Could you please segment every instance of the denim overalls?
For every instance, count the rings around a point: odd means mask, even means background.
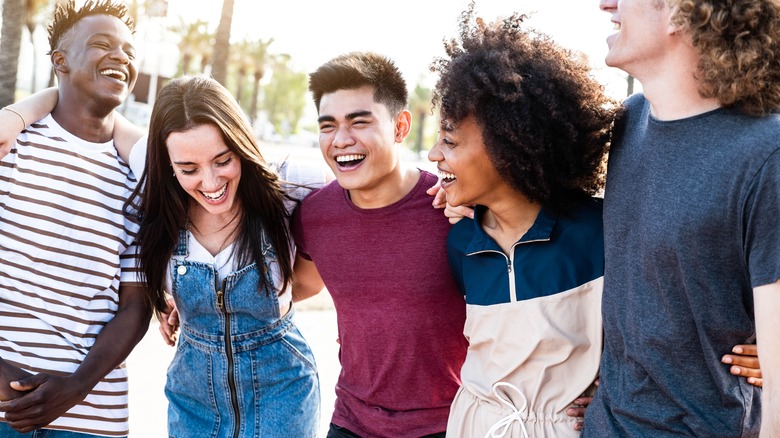
[[[179,312],[181,331],[175,356],[168,369],[165,392],[169,402],[168,417],[168,432],[170,437],[268,438],[277,437],[315,437],[318,429],[320,401],[319,382],[312,352],[293,322],[293,309],[281,318],[276,290],[258,291],[259,272],[255,263],[230,274],[219,283],[215,267],[208,264],[187,261],[188,251],[187,231],[181,230],[177,247],[171,260],[172,292]],[[263,240],[263,274],[274,285],[269,265],[276,262],[275,250]]]

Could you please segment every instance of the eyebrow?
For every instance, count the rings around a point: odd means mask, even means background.
[[[216,155],[212,158],[212,161],[218,159],[231,152],[230,149],[228,149]],[[174,164],[179,165],[194,165],[197,163],[186,161],[173,161]]]
[[[373,115],[372,111],[366,110],[357,111],[347,114],[345,117],[346,120],[351,120],[362,117],[368,117]],[[318,118],[318,123],[327,122],[333,122],[336,120],[335,117],[328,115],[323,115]]]

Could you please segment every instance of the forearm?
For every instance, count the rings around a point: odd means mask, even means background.
[[[772,284],[755,288],[754,297],[756,328],[759,360],[761,364],[763,377],[761,438],[780,437],[780,342],[776,339],[780,331],[780,319],[776,317],[780,310],[780,281]]]
[[[47,88],[36,93],[20,101],[8,106],[24,120],[25,128],[32,123],[41,119],[51,112],[58,102],[58,92],[57,88]],[[20,125],[21,127],[21,118]]]
[[[125,360],[133,349],[143,337],[148,329],[152,311],[146,299],[143,288],[134,286],[120,286],[120,305],[114,317],[104,326],[83,362],[71,376],[71,380],[79,385],[88,393],[102,379]]]
[[[321,292],[325,286],[318,272],[314,263],[298,255],[295,261],[294,266],[293,285],[292,298],[295,303],[311,297]]]

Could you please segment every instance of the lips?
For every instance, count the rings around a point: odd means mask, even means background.
[[[335,157],[335,160],[339,166],[343,167],[347,167],[356,165],[361,162],[366,158],[366,154],[349,154],[347,155],[343,155]]]
[[[100,71],[100,74],[122,82],[126,82],[128,74],[120,70],[114,69],[105,69]]]
[[[454,181],[458,178],[453,174],[439,169],[438,172],[439,177],[442,181],[444,183],[449,183]]]
[[[224,184],[221,189],[215,192],[208,192],[200,191],[201,194],[210,201],[214,201],[215,202],[221,200],[225,195],[227,191],[228,184]]]

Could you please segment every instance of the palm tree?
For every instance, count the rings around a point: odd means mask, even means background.
[[[246,111],[245,105],[241,105],[245,101],[244,96],[245,92],[244,85],[252,64],[250,51],[251,43],[245,40],[239,43],[235,43],[231,45],[230,60],[230,66],[235,73],[234,77],[236,85],[234,96],[242,108]]]
[[[268,47],[273,41],[273,37],[265,41],[261,39],[251,45],[250,51],[251,59],[253,62],[253,90],[249,113],[250,121],[253,124],[257,115],[257,107],[260,91],[260,82],[264,76],[266,64],[268,60]]]
[[[37,53],[37,47],[35,43],[34,32],[38,25],[41,12],[50,5],[50,0],[25,0],[25,26],[27,27],[32,48],[33,53],[32,62],[31,93],[36,92],[37,74],[37,62],[38,58]]]
[[[0,34],[0,108],[15,102],[16,79],[18,70],[18,61],[21,45],[22,27],[24,22],[25,4],[25,0],[3,0],[2,25],[2,31]]]
[[[193,60],[198,56],[204,57],[207,59],[211,58],[206,53],[210,52],[213,36],[207,29],[209,27],[207,22],[199,19],[193,23],[186,23],[182,20],[178,26],[172,28],[171,31],[181,36],[178,46],[181,58],[181,67],[180,74],[187,74],[191,72],[191,65]]]
[[[431,101],[432,97],[431,90],[425,87],[419,82],[418,82],[410,99],[410,112],[412,112],[414,123],[417,127],[415,139],[415,150],[419,156],[424,141],[425,123],[426,117],[431,113]]]
[[[232,22],[232,18],[234,6],[234,0],[223,0],[221,16],[220,21],[217,28],[212,67],[212,74],[213,78],[226,87],[228,59],[229,61],[230,41],[230,35]]]

